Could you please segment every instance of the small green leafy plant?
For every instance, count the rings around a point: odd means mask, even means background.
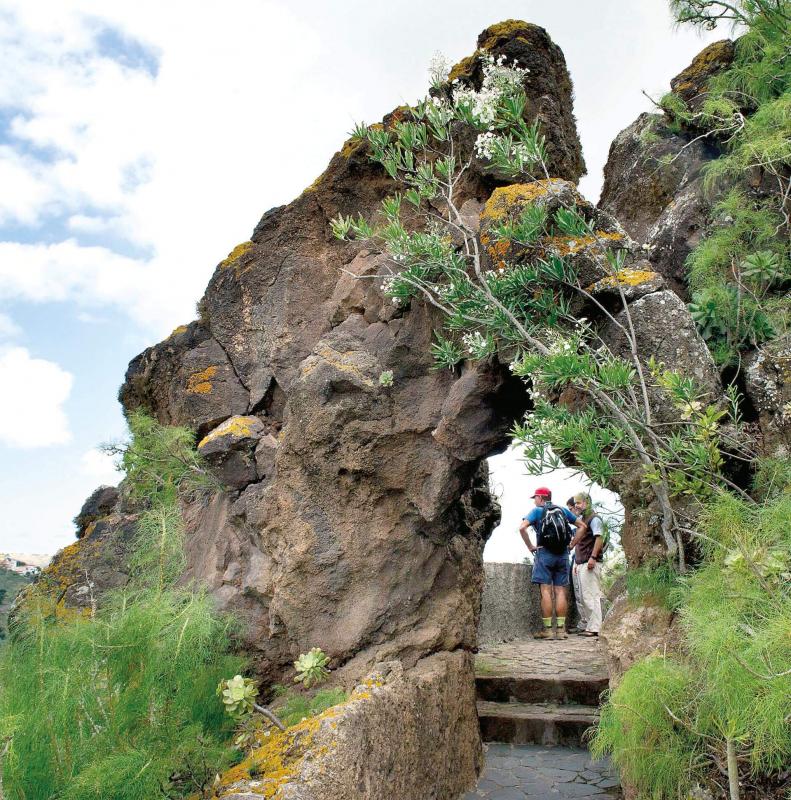
[[[329,659],[320,648],[315,647],[306,653],[300,655],[298,659],[294,662],[294,668],[297,674],[294,678],[295,682],[301,683],[307,688],[316,685],[325,681],[329,675],[330,671],[327,666],[329,663]]]
[[[240,675],[236,675],[232,678],[221,681],[218,685],[216,694],[221,698],[227,713],[233,717],[238,718],[250,714],[253,710],[258,692],[256,684],[251,680]]]

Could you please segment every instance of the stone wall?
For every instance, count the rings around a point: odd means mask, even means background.
[[[348,701],[281,733],[275,732],[244,761],[223,775],[216,793],[225,800],[255,800],[261,796],[297,800],[454,800],[475,785],[482,762],[471,657],[467,652],[440,653],[420,660],[414,668],[405,671],[401,662],[383,663],[356,688]]]
[[[478,636],[478,643],[483,646],[521,638],[528,638],[541,627],[541,614],[538,588],[531,583],[532,573],[532,565],[528,564],[484,562],[485,577]],[[577,620],[572,591],[570,586],[568,622],[570,627]]]
[[[486,562],[484,566],[485,574],[481,613],[478,635],[479,645],[493,644],[515,638],[528,637],[541,628],[541,618],[538,589],[531,584],[532,566],[528,564]]]

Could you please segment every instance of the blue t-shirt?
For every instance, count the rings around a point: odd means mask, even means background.
[[[537,540],[536,545],[541,547],[541,529],[546,506],[533,508],[523,519],[527,521],[535,528],[537,535]],[[572,524],[576,523],[577,518],[567,507],[560,507],[568,521]]]

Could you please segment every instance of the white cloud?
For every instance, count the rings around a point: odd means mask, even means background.
[[[80,459],[80,465],[82,473],[87,477],[91,479],[98,485],[116,485],[119,481],[121,477],[115,466],[114,458],[101,450],[94,448],[84,452]]]
[[[0,350],[0,384],[4,388],[0,394],[0,442],[15,447],[25,448],[42,447],[67,443],[72,438],[63,405],[68,398],[73,384],[73,376],[55,363],[41,359],[32,358],[27,348],[14,347]]]
[[[549,30],[564,49],[576,83],[577,111],[591,175],[584,184],[589,195],[596,196],[607,146],[615,133],[648,105],[635,79],[666,82],[703,43],[687,30],[671,35],[666,0],[635,4],[614,0],[581,6],[569,0],[523,8],[524,0],[493,0],[485,9],[468,2],[404,3],[404,12],[394,16],[391,8],[349,0],[344,15],[333,14],[331,4],[308,0],[292,8],[274,0],[207,1],[199,4],[145,1],[112,5],[100,0],[9,0],[0,21],[0,104],[13,112],[10,144],[0,148],[0,220],[42,226],[54,214],[65,218],[76,239],[42,251],[39,245],[17,258],[37,265],[37,279],[13,281],[17,299],[77,301],[84,306],[110,304],[120,308],[156,338],[194,315],[194,307],[216,263],[249,234],[264,209],[291,200],[320,173],[356,119],[373,121],[402,101],[412,102],[425,91],[428,57],[439,47],[453,60],[470,52],[477,31],[499,19],[526,15]],[[158,54],[157,74],[143,68],[135,70],[100,46],[97,34],[109,27]],[[139,261],[80,244],[80,235],[118,235],[119,245],[130,244],[152,256]]]
[[[18,325],[15,323],[11,317],[4,313],[0,312],[0,339],[14,339],[21,335],[22,332]]]
[[[99,216],[80,214],[75,214],[68,218],[68,226],[70,230],[92,234],[103,233],[119,229],[119,217],[114,217]]]

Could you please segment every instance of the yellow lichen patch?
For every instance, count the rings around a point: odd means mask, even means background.
[[[316,350],[316,354],[340,371],[352,375],[365,385],[372,388],[375,382],[366,376],[354,362],[355,351],[348,351],[341,353],[332,349],[325,345],[323,345]],[[306,376],[312,373],[321,363],[317,360],[314,363],[307,365],[303,370],[301,375]]]
[[[302,195],[310,193],[316,191],[329,171],[330,170],[325,170],[307,187],[303,190]]]
[[[186,387],[187,393],[194,394],[207,394],[212,392],[213,387],[210,379],[217,373],[217,366],[210,366],[204,370],[194,373],[188,377]]]
[[[496,46],[501,40],[515,38],[527,40],[517,34],[525,32],[538,27],[524,21],[510,19],[493,25],[485,30],[486,37],[481,44],[482,49],[490,49]]]
[[[296,777],[303,759],[311,748],[315,736],[321,726],[322,721],[335,717],[338,713],[339,706],[335,706],[314,717],[305,720],[283,731],[271,729],[266,736],[264,732],[258,734],[257,745],[243,761],[223,774],[216,795],[223,797],[236,792],[234,785],[241,781],[246,783],[244,791],[253,793],[269,799],[278,797],[280,788]],[[311,751],[314,756],[319,756],[328,751],[326,746]],[[252,769],[255,777],[251,776]]]
[[[179,325],[172,331],[168,338],[171,338],[186,332],[188,329],[188,325]]]
[[[587,287],[586,291],[593,292],[611,288],[617,288],[617,286],[638,286],[650,281],[657,277],[658,273],[648,270],[622,269],[615,275],[608,276]]]
[[[348,160],[348,159],[364,145],[365,141],[364,139],[356,138],[350,138],[345,141],[340,151],[341,156]]]
[[[237,245],[219,265],[219,269],[225,269],[236,264],[253,246],[253,244],[250,240]]]
[[[84,611],[70,608],[66,605],[65,594],[69,586],[86,582],[85,565],[90,557],[101,545],[101,540],[96,541],[89,539],[92,529],[85,536],[60,551],[49,565],[43,570],[39,579],[28,587],[20,602],[29,611],[36,609],[36,613],[46,617],[53,616],[59,619],[75,619],[84,616]]]
[[[209,432],[198,444],[198,449],[210,442],[218,438],[225,436],[231,436],[241,438],[252,436],[252,425],[257,422],[257,418],[253,416],[234,416],[227,420],[216,428]]]
[[[714,65],[727,62],[731,60],[733,53],[733,43],[729,40],[721,40],[711,44],[702,50],[693,60],[689,66],[680,73],[678,77],[682,82],[686,82],[703,73],[707,72]],[[674,87],[674,91],[678,91],[682,88],[682,84],[678,84]]]
[[[597,231],[593,234],[579,237],[565,236],[561,236],[547,237],[541,241],[543,248],[551,250],[559,255],[572,255],[579,252],[592,245],[599,244],[602,240],[611,241],[616,241],[624,238],[623,234],[613,232]]]
[[[464,58],[452,67],[447,78],[451,82],[458,79],[467,78],[471,77],[476,65],[478,58],[480,54],[480,50],[476,50],[473,54]]]
[[[498,221],[513,211],[519,210],[526,205],[545,195],[552,181],[548,180],[540,180],[526,184],[514,184],[496,189],[487,201],[481,215],[482,221]]]

